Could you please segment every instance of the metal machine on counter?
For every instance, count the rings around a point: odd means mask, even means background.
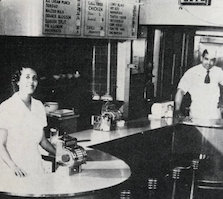
[[[51,133],[55,135],[51,137],[51,142],[56,148],[56,163],[57,165],[56,172],[65,171],[66,173],[70,175],[81,172],[81,165],[86,163],[87,157],[87,153],[85,149],[77,144],[77,139],[66,134],[62,134],[64,135],[58,137],[59,134],[57,129],[51,129]]]

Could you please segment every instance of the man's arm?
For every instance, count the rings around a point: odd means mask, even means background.
[[[185,94],[185,92],[181,89],[179,87],[175,96],[175,112],[178,113],[180,112],[180,108],[182,103],[183,98]]]
[[[222,87],[223,85],[223,70],[221,69],[219,73],[219,83]]]

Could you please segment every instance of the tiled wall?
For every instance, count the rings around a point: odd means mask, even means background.
[[[104,42],[98,43],[96,45],[96,61],[95,59],[96,65],[96,70],[95,85],[95,89],[98,95],[99,94],[101,96],[105,94],[107,90],[107,66],[108,52],[107,41],[102,41]],[[110,93],[115,100],[116,92],[116,87],[117,67],[117,42],[111,42],[111,48],[110,67]]]

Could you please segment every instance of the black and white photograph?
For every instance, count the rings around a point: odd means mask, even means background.
[[[0,0],[0,198],[9,199],[23,198],[62,199],[223,199],[223,0]]]

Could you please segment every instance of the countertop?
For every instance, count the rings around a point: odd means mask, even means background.
[[[81,173],[70,176],[64,173],[55,173],[47,174],[42,176],[21,178],[5,176],[5,179],[1,178],[0,189],[0,193],[7,195],[20,196],[40,197],[77,196],[84,194],[92,193],[96,191],[117,185],[123,182],[129,178],[131,173],[129,166],[123,161],[115,157],[100,151],[93,150],[88,148],[95,145],[130,136],[137,134],[141,134],[148,133],[152,130],[173,126],[180,124],[191,125],[210,128],[223,128],[223,120],[207,120],[184,118],[180,119],[166,118],[141,118],[133,121],[127,121],[123,127],[118,127],[114,130],[106,132],[90,129],[70,134],[78,139],[78,144],[84,147],[88,150],[90,160],[85,164],[83,166],[83,170]],[[95,157],[94,153],[98,153]],[[99,161],[98,157],[102,158]]]
[[[75,137],[80,141],[79,144],[84,147],[90,147],[99,144],[130,136],[141,133],[147,133],[151,130],[168,127],[169,126],[173,126],[179,124],[191,125],[200,127],[215,128],[223,128],[223,119],[192,119],[188,117],[178,119],[174,118],[138,118],[140,119],[125,122],[125,125],[122,127],[118,127],[114,130],[110,131],[102,131],[91,129],[85,130],[70,134],[71,136]]]
[[[183,124],[197,126],[201,127],[218,128],[223,128],[223,119],[198,119],[186,117],[184,118],[183,118],[177,121],[177,122],[175,120],[175,123],[181,123]]]
[[[0,191],[1,194],[6,195],[30,197],[64,197],[71,196],[84,198],[85,195],[90,195],[100,190],[117,185],[121,183],[129,178],[131,174],[129,166],[123,161],[115,157],[100,151],[88,149],[87,153],[88,153],[89,158],[86,164],[83,164],[82,168],[82,172],[69,176],[65,170],[59,172],[47,174],[40,176],[33,176],[21,178],[14,176],[1,176]]]

